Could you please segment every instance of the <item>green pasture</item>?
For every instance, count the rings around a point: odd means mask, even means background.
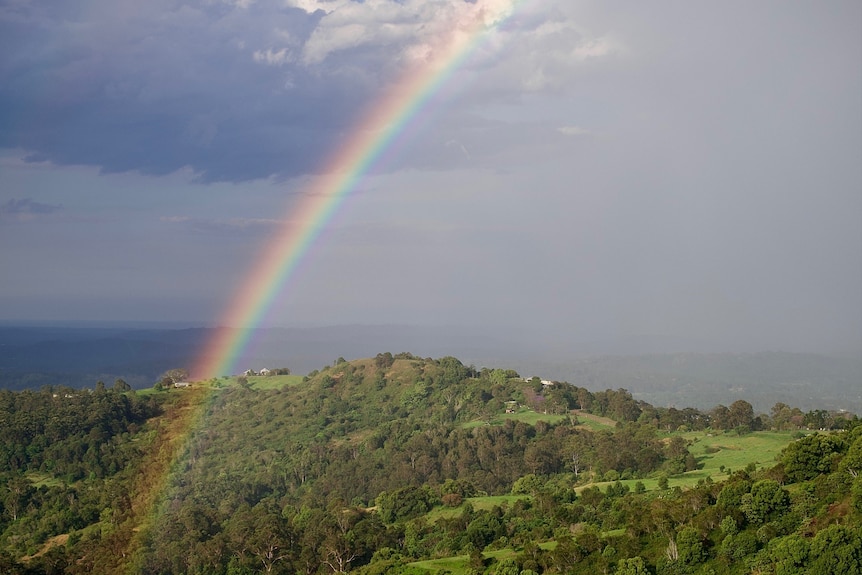
[[[259,390],[265,390],[280,389],[287,386],[292,387],[301,384],[303,380],[303,376],[299,375],[271,375],[269,376],[250,376],[246,377],[251,388]],[[236,377],[232,381],[236,383]]]
[[[542,421],[549,423],[555,423],[568,420],[569,415],[549,414],[540,413],[527,409],[523,408],[514,413],[501,414],[497,420],[501,424],[507,420],[519,421],[534,426],[537,422]]]
[[[579,411],[576,415],[578,422],[578,426],[586,428],[594,432],[606,430],[611,430],[616,427],[616,423],[614,420]]]
[[[152,387],[145,388],[139,389],[127,393],[134,393],[139,396],[143,396],[143,397],[155,394],[160,392]]]
[[[736,470],[744,468],[752,462],[759,468],[775,466],[779,454],[793,439],[793,432],[787,431],[783,432],[763,431],[740,435],[735,432],[714,433],[692,432],[681,434],[684,438],[691,442],[689,449],[702,468],[685,474],[692,477],[695,482],[699,479],[711,475],[713,479],[723,479],[728,475],[727,470]],[[724,466],[724,472],[720,469]]]
[[[467,502],[477,511],[482,510],[490,510],[496,506],[502,507],[513,505],[516,501],[524,499],[530,499],[528,495],[518,494],[520,495],[506,495],[492,496],[472,497],[468,498],[458,507],[447,507],[439,506],[429,512],[426,517],[431,523],[439,519],[456,517],[462,514],[462,513]]]
[[[743,469],[753,462],[758,469],[773,467],[776,463],[778,455],[793,439],[793,432],[787,431],[777,432],[765,431],[739,435],[735,432],[699,432],[673,433],[667,436],[680,435],[690,442],[689,450],[695,457],[701,468],[668,478],[668,487],[690,488],[708,477],[717,482],[727,479],[732,472]],[[647,491],[658,489],[659,476],[646,478],[620,481],[634,490],[637,481],[643,482]],[[604,488],[612,482],[598,482],[578,487],[575,490],[579,492],[588,487],[598,486]]]
[[[411,563],[408,565],[434,572],[448,570],[454,575],[465,575],[468,571],[469,555],[456,556],[437,559],[420,561]],[[515,559],[519,551],[511,548],[482,552],[483,557],[487,559],[492,558],[499,562],[508,558]],[[556,542],[545,542],[539,544],[539,547],[547,550],[552,549],[556,546]]]
[[[500,413],[490,420],[490,425],[502,425],[507,420],[519,421],[534,426],[537,422],[542,421],[549,423],[555,423],[568,420],[569,415],[549,414],[539,413],[526,408],[522,408],[514,413]],[[489,421],[484,419],[476,419],[463,424],[462,428],[469,428],[478,427],[489,424]]]

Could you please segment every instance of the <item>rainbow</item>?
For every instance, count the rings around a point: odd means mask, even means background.
[[[283,289],[285,284],[343,202],[398,138],[466,60],[495,30],[514,13],[516,5],[524,0],[493,0],[486,2],[473,3],[468,17],[453,24],[445,36],[428,51],[429,56],[406,72],[367,112],[344,144],[323,165],[320,176],[303,191],[301,204],[261,253],[240,289],[226,310],[214,335],[206,345],[192,373],[196,378],[205,379],[234,373],[237,362],[248,345],[253,332]],[[495,4],[492,10],[485,4]]]

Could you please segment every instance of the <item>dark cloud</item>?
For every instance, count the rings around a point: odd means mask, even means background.
[[[315,171],[325,150],[330,149],[363,106],[371,86],[362,79],[342,75],[334,80],[324,67],[313,72],[293,62],[268,62],[263,54],[286,43],[302,45],[321,16],[268,3],[254,4],[246,10],[216,5],[193,7],[158,1],[153,6],[105,8],[104,13],[56,13],[38,3],[20,8],[16,18],[0,18],[0,147],[28,150],[27,161],[49,161],[58,165],[94,165],[106,172],[138,171],[159,176],[189,166],[205,181],[240,181],[277,175],[288,177]],[[326,66],[338,67],[336,58]]]

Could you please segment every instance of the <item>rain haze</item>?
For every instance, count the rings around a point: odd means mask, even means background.
[[[652,335],[752,350],[862,353],[862,2],[619,3],[536,0],[523,2],[468,55],[338,208],[263,318],[263,326],[398,325],[495,327],[537,333],[561,342]],[[447,31],[469,18],[507,8],[505,0],[395,0],[51,1],[5,0],[0,6],[0,321],[152,321],[216,326],[264,246],[296,219],[303,195],[368,108]]]

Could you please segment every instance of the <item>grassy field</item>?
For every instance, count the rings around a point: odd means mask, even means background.
[[[467,573],[468,569],[469,556],[465,555],[414,562],[408,565],[428,570],[433,573],[439,571],[445,570],[449,571],[454,575],[463,575]],[[483,556],[487,559],[492,558],[498,561],[509,558],[514,559],[519,552],[510,548],[492,551],[483,552]],[[556,542],[547,542],[539,544],[539,547],[546,550],[552,549],[556,546]]]
[[[517,501],[523,499],[528,499],[529,495],[502,495],[500,496],[473,497],[465,499],[465,503],[470,503],[474,510],[490,510],[495,506],[513,505]],[[460,515],[463,511],[463,505],[453,508],[440,506],[429,512],[426,517],[431,523],[442,518],[450,518]]]
[[[692,442],[689,449],[697,460],[700,468],[680,475],[670,477],[668,481],[669,488],[677,487],[686,488],[696,485],[698,481],[710,477],[715,481],[725,480],[732,471],[744,468],[750,463],[754,463],[758,469],[772,467],[776,462],[776,458],[784,447],[793,440],[792,432],[773,432],[769,431],[755,432],[741,436],[733,432],[705,432],[701,431],[678,434],[670,434],[666,436],[679,435]],[[638,481],[642,482],[648,491],[658,489],[658,476],[639,480],[627,480],[621,482],[633,489]],[[602,482],[589,485],[604,487],[610,482]],[[575,491],[580,491],[589,486],[580,486]]]
[[[724,479],[727,475],[727,469],[736,470],[753,463],[759,468],[774,466],[779,452],[793,440],[793,432],[755,432],[741,436],[733,432],[717,434],[709,434],[702,432],[689,432],[681,435],[686,439],[693,442],[689,449],[704,468],[690,473],[696,476],[700,473],[704,477],[710,473],[714,479]],[[723,465],[725,471],[720,470]]]
[[[299,375],[272,375],[268,376],[251,376],[247,377],[250,386],[254,389],[260,390],[279,389],[286,386],[294,387],[302,383],[303,376]],[[236,378],[232,378],[232,383],[236,383]]]
[[[491,425],[501,425],[507,420],[519,421],[530,425],[534,425],[539,421],[544,421],[550,423],[555,423],[566,420],[570,417],[567,415],[545,414],[536,412],[526,408],[522,408],[514,413],[502,413],[494,417],[490,422]],[[476,419],[466,423],[461,427],[468,428],[478,427],[489,424],[487,420]]]
[[[578,410],[577,409],[576,414],[578,421],[578,427],[582,427],[594,432],[605,430],[613,430],[616,426],[617,422],[612,419],[591,414]]]

